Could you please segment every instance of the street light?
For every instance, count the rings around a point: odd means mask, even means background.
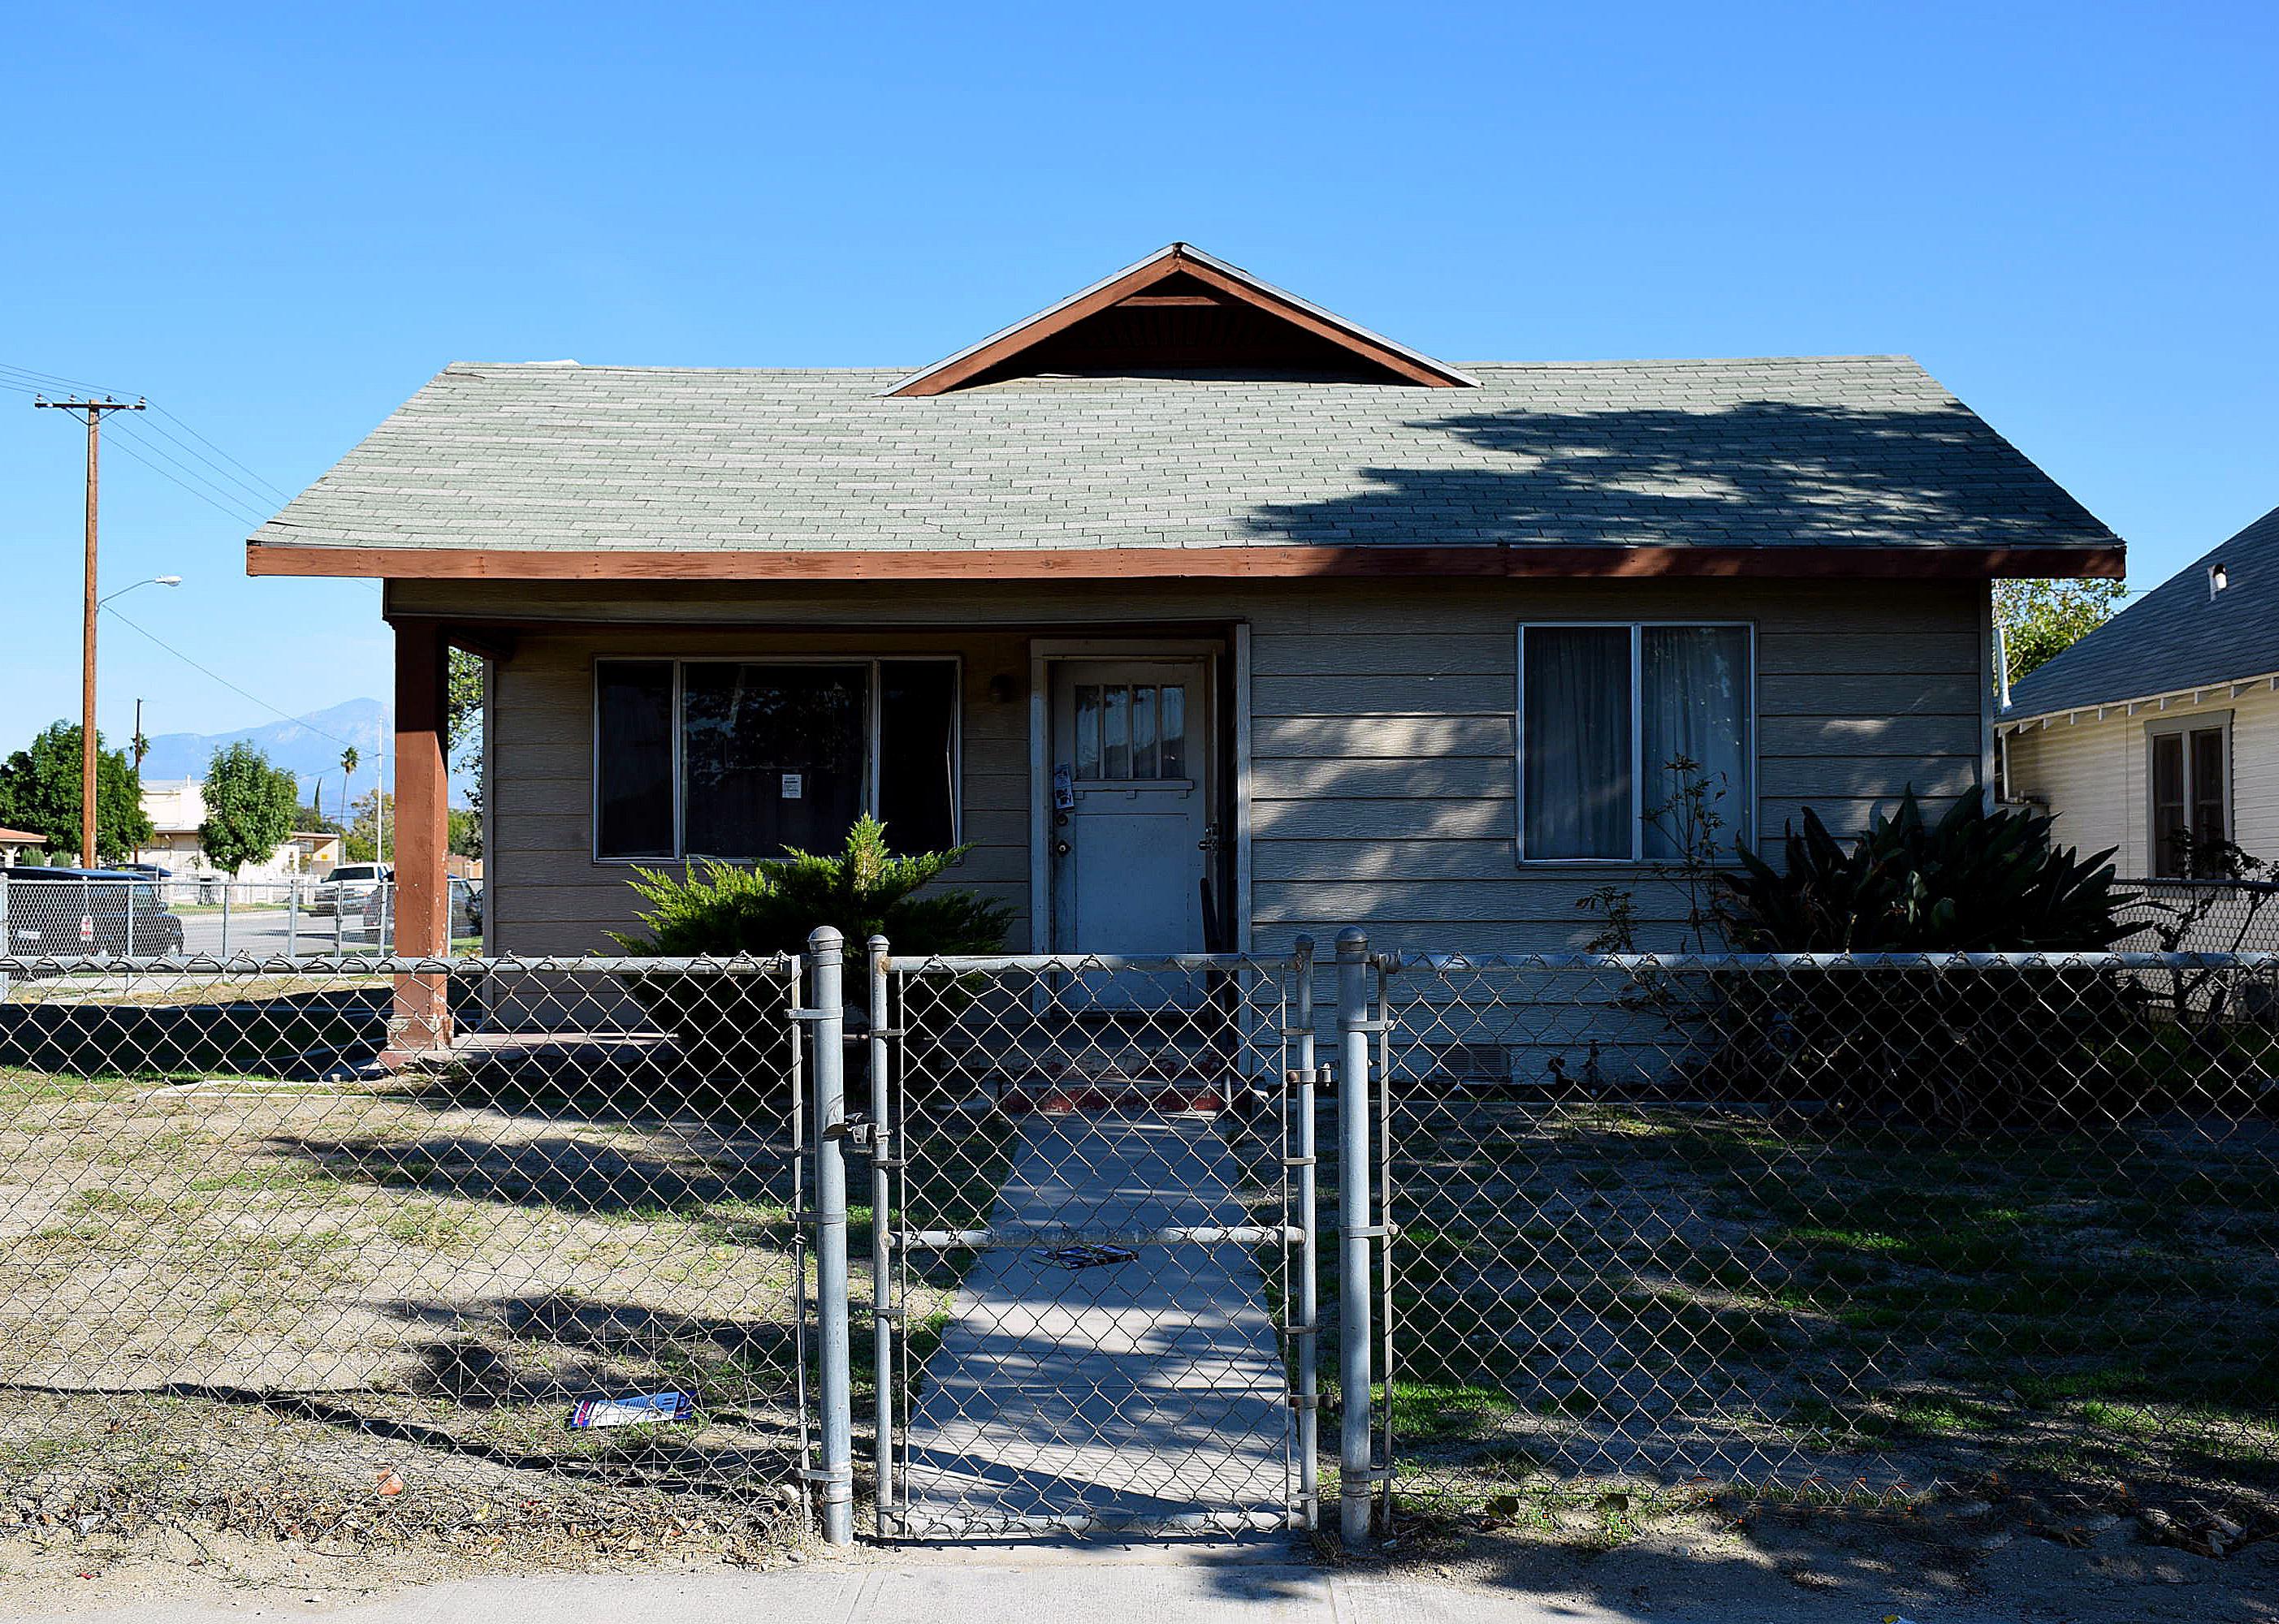
[[[81,862],[88,868],[96,866],[97,790],[96,710],[96,665],[95,629],[96,612],[111,600],[146,585],[180,586],[182,577],[169,574],[141,580],[87,604],[83,640]],[[91,596],[94,587],[94,507],[92,494],[89,500],[88,559],[88,591]],[[93,465],[93,440],[90,433],[90,470]]]
[[[182,582],[183,578],[178,575],[169,574],[141,580],[107,594],[98,600],[97,608],[143,586],[157,585],[170,587],[179,586]]]

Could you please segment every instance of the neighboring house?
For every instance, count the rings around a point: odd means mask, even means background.
[[[2007,796],[2043,805],[2059,815],[2058,832],[2084,852],[2115,846],[2118,871],[2129,878],[2185,877],[2186,830],[2202,848],[2225,841],[2260,858],[2279,858],[2279,509],[2274,509],[2015,684],[1999,721]]]
[[[177,879],[225,877],[205,855],[199,831],[208,815],[200,779],[146,781],[142,789],[142,806],[153,828],[152,839],[135,852],[134,861],[165,867]],[[294,832],[264,861],[244,864],[233,878],[242,884],[281,883],[300,875],[321,874],[340,859],[341,836],[329,831]]]
[[[443,946],[443,671],[451,645],[485,655],[490,946],[516,954],[592,950],[633,919],[632,866],[833,846],[859,809],[877,809],[902,846],[970,845],[959,881],[1017,905],[1022,946],[1063,950],[1272,949],[1358,923],[1385,948],[1564,950],[1592,933],[1577,900],[1665,851],[1652,819],[1681,753],[1715,773],[1741,836],[1774,836],[1808,803],[1848,831],[1911,784],[1936,803],[1984,791],[1992,755],[1991,578],[2119,574],[2120,540],[1909,358],[1891,357],[1446,364],[1178,244],[923,371],[450,364],[249,540],[253,574],[381,577],[397,647],[399,945],[422,954]]]
[[[48,844],[47,837],[35,833],[0,827],[0,866],[17,864],[27,854],[35,854]]]

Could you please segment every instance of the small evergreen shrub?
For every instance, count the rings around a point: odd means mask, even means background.
[[[683,875],[638,868],[630,884],[648,907],[638,915],[643,931],[609,934],[627,956],[738,960],[803,952],[811,931],[826,923],[840,929],[856,966],[871,935],[885,934],[896,954],[982,954],[1001,949],[1014,914],[1009,905],[959,890],[915,894],[953,866],[964,849],[906,855],[890,852],[884,825],[866,814],[850,828],[843,851],[825,855],[794,850],[787,859],[747,866],[707,861]],[[790,1053],[785,977],[731,963],[713,971],[626,976],[625,984],[693,1062],[761,1079],[787,1076]],[[860,980],[849,979],[850,999],[861,1003]]]

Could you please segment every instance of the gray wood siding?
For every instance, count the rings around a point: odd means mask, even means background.
[[[1516,952],[1577,947],[1595,929],[1576,900],[1600,883],[1637,884],[1658,945],[1669,945],[1677,904],[1625,865],[1516,866],[1514,858],[1515,629],[1522,621],[1574,619],[1749,620],[1759,631],[1759,837],[1772,838],[1808,803],[1839,833],[1855,831],[1910,784],[1937,805],[1978,783],[1981,736],[1983,583],[1639,581],[1546,581],[776,585],[393,583],[390,610],[518,625],[520,645],[498,672],[495,730],[496,828],[491,872],[501,946],[527,952],[589,949],[631,919],[624,868],[589,856],[591,662],[601,654],[960,653],[964,658],[964,882],[1028,909],[1028,648],[1031,637],[1177,634],[1245,620],[1251,628],[1251,900],[1255,946],[1268,950],[1358,922],[1384,946]],[[1009,703],[989,697],[994,676],[1011,676],[1020,692]]]

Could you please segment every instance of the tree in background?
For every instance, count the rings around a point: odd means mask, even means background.
[[[449,808],[447,812],[447,851],[453,855],[479,859],[481,855],[481,817],[479,809],[468,808]]]
[[[296,831],[344,833],[342,825],[322,811],[321,805],[321,785],[318,786],[318,802],[302,804],[296,807],[294,816],[294,827]]]
[[[360,862],[393,862],[395,823],[393,797],[377,787],[354,801],[343,844],[346,861]]]
[[[486,662],[463,649],[449,650],[447,686],[446,755],[450,769],[468,776],[471,784],[466,831],[463,837],[457,811],[452,816],[449,850],[456,854],[481,858],[482,778],[484,760],[483,708]]]
[[[198,829],[202,849],[215,867],[234,877],[246,863],[265,862],[290,835],[298,802],[297,783],[291,774],[272,766],[263,752],[241,740],[214,753],[202,786],[208,815]]]
[[[2116,614],[2127,592],[2123,581],[2104,579],[2014,579],[1995,582],[1993,601],[1996,621],[2004,628],[2009,680],[2014,684]]]
[[[81,836],[81,733],[78,724],[58,721],[35,738],[29,747],[13,753],[0,767],[0,823],[46,836],[53,853],[78,853]],[[152,838],[154,827],[142,808],[140,779],[124,751],[104,749],[97,733],[96,844],[100,861],[124,861]]]

